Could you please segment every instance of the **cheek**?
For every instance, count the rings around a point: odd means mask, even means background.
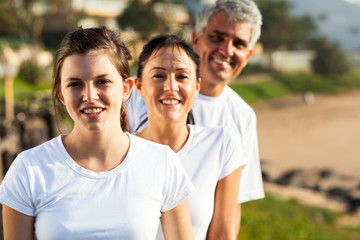
[[[248,53],[243,51],[237,54],[237,58],[238,58],[240,62],[241,60],[242,65],[246,65],[248,58]]]
[[[209,40],[205,41],[204,40],[204,44],[200,45],[202,50],[204,51],[202,52],[206,52],[210,53],[217,50],[219,48],[219,44]]]
[[[184,86],[184,90],[186,93],[186,99],[187,101],[191,101],[192,102],[197,92],[196,89],[196,84],[191,84],[193,85],[189,85],[185,87]]]
[[[145,82],[143,85],[143,91],[144,97],[146,97],[151,98],[160,93],[161,89],[161,86],[162,85],[153,83]]]

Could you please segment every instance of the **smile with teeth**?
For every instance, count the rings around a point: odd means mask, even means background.
[[[172,105],[180,103],[180,101],[179,100],[171,99],[169,100],[161,100],[162,103],[168,105]]]
[[[82,112],[86,114],[92,115],[96,115],[102,112],[103,110],[103,108],[85,108],[87,109],[83,109]]]
[[[218,59],[214,59],[214,62],[219,64],[229,66],[230,64],[230,62],[224,61]]]

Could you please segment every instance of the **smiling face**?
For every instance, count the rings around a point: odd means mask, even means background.
[[[248,49],[251,36],[251,30],[248,24],[244,22],[233,22],[225,12],[221,11],[213,16],[201,36],[194,30],[192,43],[194,48],[201,58],[200,71],[200,75],[202,79],[201,92],[202,93],[208,92],[213,86],[220,86],[221,91],[217,96],[221,94],[222,90],[230,81],[232,79],[238,76],[247,63],[253,51]]]
[[[179,48],[170,46],[160,49],[151,55],[144,67],[141,80],[137,79],[136,84],[138,92],[144,99],[147,107],[149,123],[152,122],[176,122],[181,121],[185,126],[188,113],[191,109],[194,97],[197,96],[199,90],[200,84],[197,80],[196,71],[196,65],[182,48]]]
[[[124,81],[106,54],[102,51],[94,51],[84,55],[73,55],[66,57],[63,63],[60,76],[61,81],[60,90],[60,98],[74,122],[74,131],[81,130],[99,131],[106,127],[109,128],[120,127],[120,114],[122,101],[127,99],[133,84],[131,78]]]

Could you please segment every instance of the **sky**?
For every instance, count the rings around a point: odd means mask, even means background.
[[[308,13],[316,19],[319,33],[328,37],[333,42],[338,42],[344,51],[360,50],[360,0],[287,0],[294,5],[290,11],[295,15],[301,15]],[[322,16],[327,16],[324,18],[320,17]]]
[[[286,0],[292,4],[292,7],[290,11],[294,16],[299,15],[310,14],[316,20],[319,34],[327,36],[331,42],[339,43],[343,50],[346,51],[360,50],[360,0]],[[206,2],[213,1],[215,0],[198,0],[201,2]]]

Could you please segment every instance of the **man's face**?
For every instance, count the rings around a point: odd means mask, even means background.
[[[200,76],[202,80],[201,92],[203,87],[220,85],[224,87],[230,82],[230,80],[238,76],[247,63],[252,53],[248,48],[251,35],[251,30],[248,24],[244,22],[233,22],[226,13],[221,11],[215,14],[211,19],[201,36],[194,30],[192,43],[194,48],[201,58],[200,71]]]

